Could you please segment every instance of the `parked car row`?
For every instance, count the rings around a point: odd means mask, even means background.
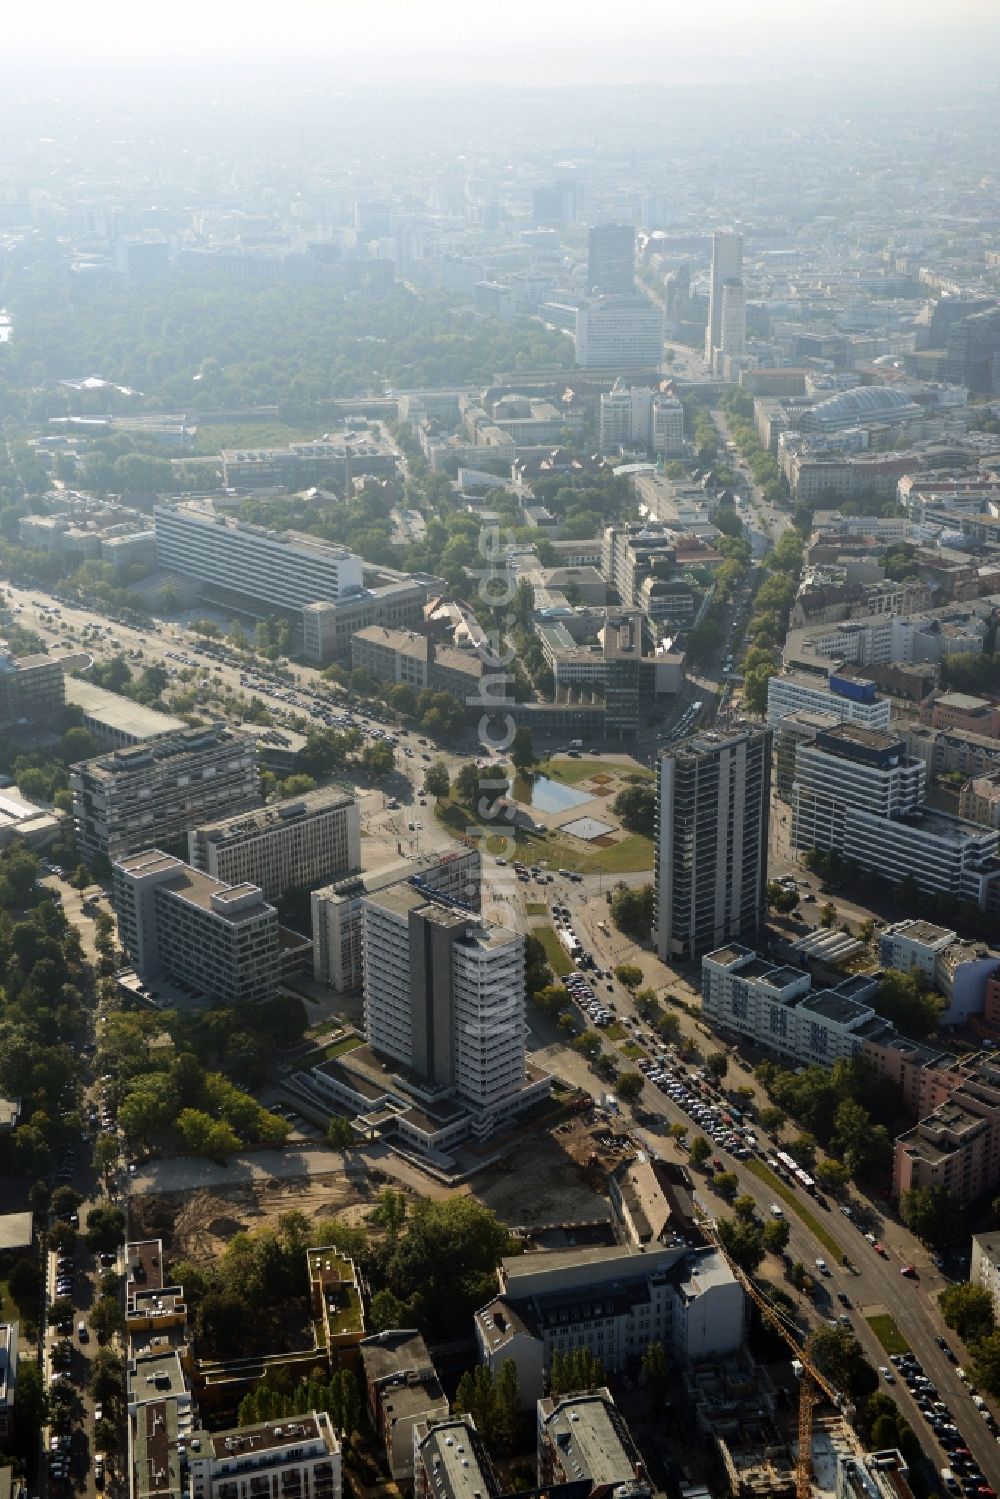
[[[610,1024],[613,1018],[612,1012],[598,999],[589,983],[581,973],[567,975],[565,982],[567,988],[576,1002],[596,1027],[603,1028]]]
[[[987,1481],[965,1440],[954,1414],[940,1397],[936,1387],[913,1353],[892,1356],[890,1361],[909,1390],[914,1401],[942,1449],[948,1456],[948,1466],[941,1469],[941,1476],[946,1488],[953,1494],[963,1494],[981,1499],[996,1499],[996,1491]],[[996,1433],[996,1424],[984,1401],[978,1397],[980,1411],[992,1432]],[[884,1366],[880,1371],[887,1382],[893,1382],[890,1370]],[[950,1353],[946,1340],[939,1337],[937,1341],[944,1351]]]
[[[666,1053],[653,1062],[644,1058],[637,1064],[649,1080],[676,1103],[700,1128],[706,1135],[739,1159],[747,1159],[758,1145],[754,1132],[735,1118],[732,1112],[720,1103],[710,1102],[693,1090],[691,1075]]]

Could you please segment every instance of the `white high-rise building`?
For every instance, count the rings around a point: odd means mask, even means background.
[[[370,1046],[379,1055],[396,1061],[417,1079],[428,1100],[452,1097],[474,1113],[473,1130],[487,1134],[518,1100],[525,1086],[525,975],[523,938],[514,932],[487,924],[465,904],[409,883],[389,888],[363,902],[365,1028]]]
[[[656,895],[655,935],[658,952],[664,961],[691,960],[733,938],[756,931],[765,921],[772,734],[766,729],[730,735],[704,734],[661,756],[658,766],[658,800],[655,877]]]
[[[604,296],[578,306],[576,316],[576,364],[582,368],[615,369],[659,369],[662,361],[664,330],[662,312],[643,296]]]
[[[249,882],[260,886],[266,899],[277,900],[291,887],[307,888],[357,871],[361,868],[359,808],[354,796],[337,788],[319,788],[300,797],[203,825],[187,834],[190,864],[229,884]]]
[[[742,358],[746,351],[746,303],[743,282],[737,279],[730,279],[723,282],[719,353],[720,361],[725,369],[726,361]]]
[[[767,722],[769,727],[776,728],[787,715],[802,711],[829,714],[843,722],[856,723],[866,728],[885,731],[889,728],[891,713],[890,701],[877,697],[874,683],[852,678],[841,678],[834,673],[828,678],[804,674],[785,673],[773,676],[768,682]]]
[[[363,560],[343,547],[300,532],[278,531],[242,522],[193,502],[154,508],[158,565],[210,586],[247,597],[280,610],[293,611],[315,602],[335,602],[361,592],[363,585]]]
[[[722,342],[724,287],[727,282],[742,282],[743,240],[742,234],[731,232],[718,232],[712,236],[712,258],[709,300],[709,311],[705,340],[705,361],[710,367],[714,367]]]

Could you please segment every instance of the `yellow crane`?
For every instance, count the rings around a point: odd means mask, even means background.
[[[820,1372],[788,1327],[783,1317],[757,1287],[750,1276],[734,1262],[711,1229],[703,1225],[708,1236],[727,1261],[740,1284],[766,1320],[779,1334],[789,1347],[801,1368],[798,1422],[798,1449],[796,1465],[796,1499],[811,1499],[813,1412],[821,1392],[838,1409],[845,1409],[845,1401]]]

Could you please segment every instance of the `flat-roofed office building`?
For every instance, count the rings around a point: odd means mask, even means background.
[[[144,982],[162,977],[188,984],[207,995],[238,1002],[268,999],[276,992],[280,973],[277,910],[265,902],[259,887],[246,883],[229,886],[155,848],[123,856],[113,867],[113,895],[121,942]]]
[[[290,887],[313,887],[352,874],[361,868],[359,808],[354,796],[337,788],[319,788],[300,797],[208,823],[188,833],[189,857],[191,865],[228,884],[247,882],[258,885],[268,900],[279,899]]]

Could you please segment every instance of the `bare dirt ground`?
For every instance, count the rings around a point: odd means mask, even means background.
[[[621,1156],[601,1143],[608,1138],[603,1126],[589,1126],[582,1120],[570,1120],[550,1136],[533,1139],[507,1156],[499,1166],[472,1181],[472,1193],[509,1225],[539,1226],[563,1223],[588,1222],[609,1217],[606,1176]]]
[[[131,1199],[132,1231],[136,1237],[156,1236],[163,1238],[165,1255],[206,1264],[216,1260],[232,1237],[239,1232],[276,1227],[281,1215],[293,1211],[303,1212],[310,1221],[334,1217],[353,1223],[362,1221],[374,1209],[378,1190],[340,1177],[321,1179],[301,1178],[174,1194],[153,1194]]]

